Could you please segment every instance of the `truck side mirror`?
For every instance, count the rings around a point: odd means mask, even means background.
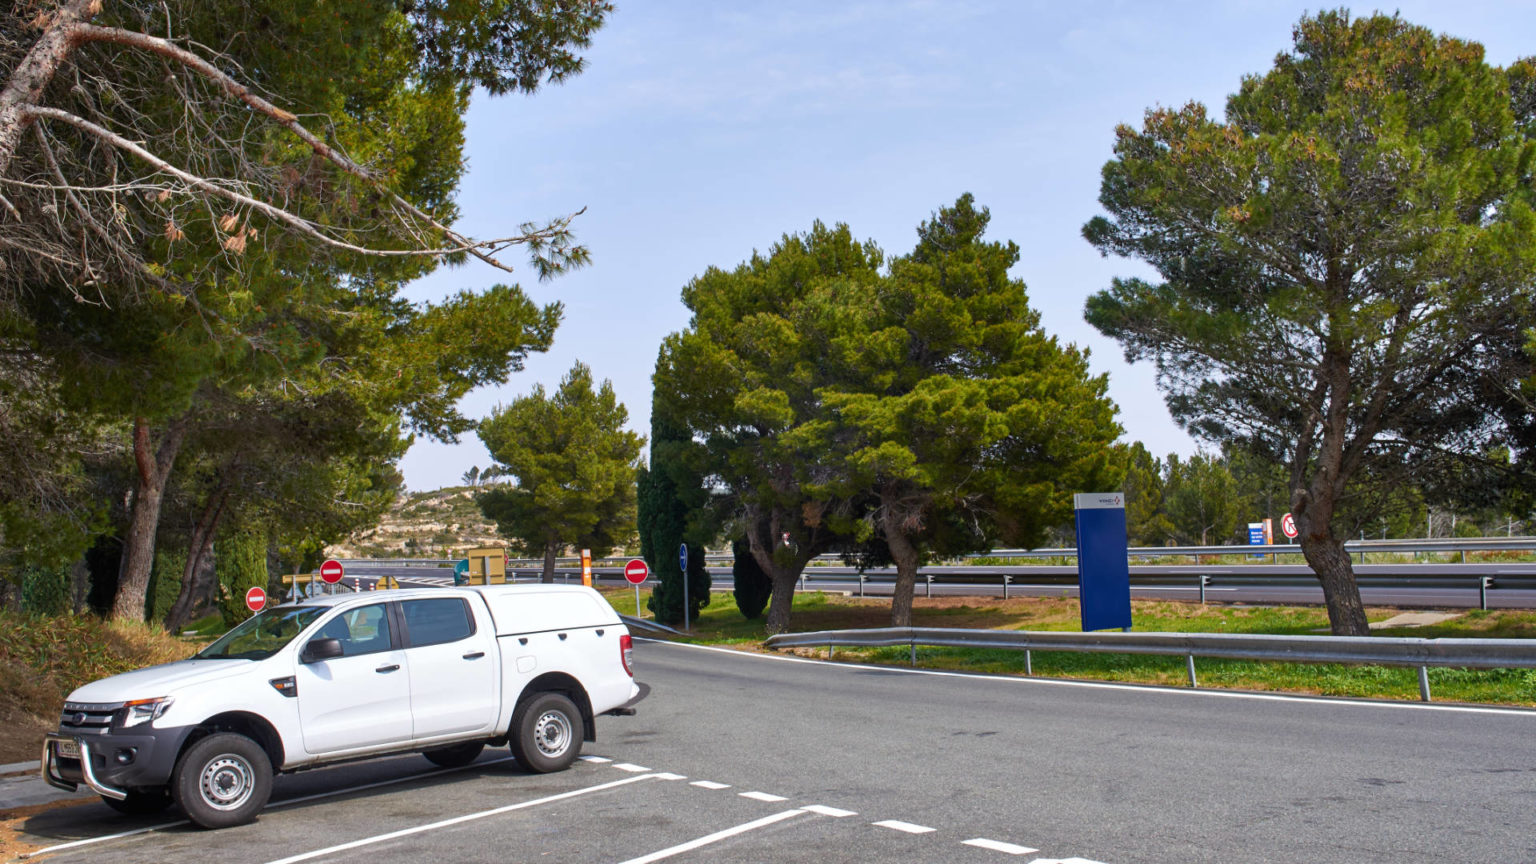
[[[332,658],[343,656],[344,651],[340,640],[333,638],[318,638],[306,643],[300,655],[300,662],[306,664],[313,663]]]

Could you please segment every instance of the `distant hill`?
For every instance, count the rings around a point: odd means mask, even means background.
[[[473,499],[478,487],[451,487],[430,491],[404,494],[383,517],[377,527],[357,532],[342,542],[327,548],[326,555],[333,557],[404,557],[457,558],[463,550],[483,546],[505,546],[507,541],[496,534],[494,523],[483,517]]]

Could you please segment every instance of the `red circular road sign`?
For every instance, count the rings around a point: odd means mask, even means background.
[[[334,584],[340,582],[344,575],[344,569],[342,563],[334,559],[325,561],[321,566],[320,574],[323,581],[330,584]]]
[[[1291,513],[1285,513],[1281,520],[1281,527],[1282,531],[1286,537],[1294,539],[1298,534],[1294,519]]]
[[[624,570],[624,576],[629,583],[636,585],[643,583],[649,575],[649,570],[645,560],[636,558],[626,563]]]
[[[251,587],[247,592],[245,596],[245,603],[252,612],[259,612],[265,606],[267,599],[265,590],[260,587]]]

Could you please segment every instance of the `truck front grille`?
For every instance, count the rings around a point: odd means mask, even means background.
[[[86,734],[105,734],[110,727],[114,716],[121,707],[121,703],[94,704],[90,703],[66,703],[61,714],[60,729],[63,733]]]

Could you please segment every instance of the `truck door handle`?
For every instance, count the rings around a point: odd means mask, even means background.
[[[473,652],[462,655],[463,659],[469,660],[478,659],[485,656],[485,652],[481,651],[477,652]]]
[[[400,669],[400,664],[393,664],[376,668],[376,672],[381,673],[389,673]]]

